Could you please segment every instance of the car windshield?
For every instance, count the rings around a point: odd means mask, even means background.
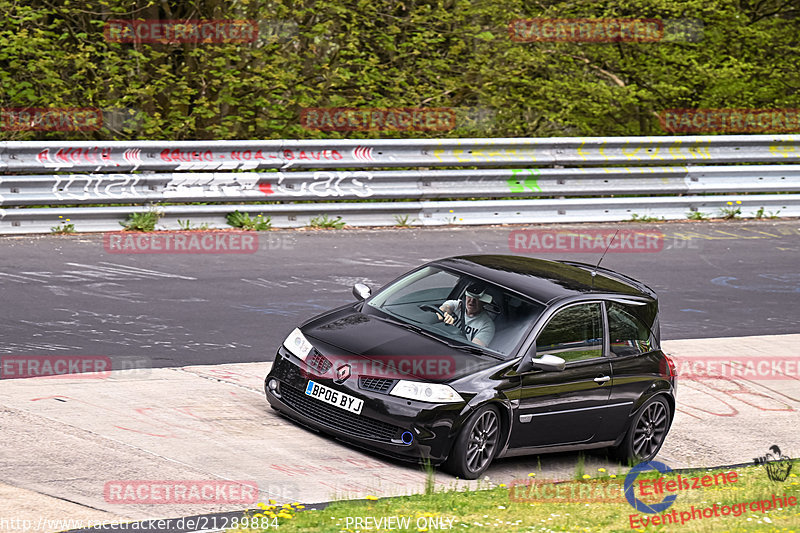
[[[410,274],[390,285],[370,300],[368,305],[406,324],[410,324],[436,336],[446,342],[456,341],[467,346],[478,346],[506,357],[513,356],[519,344],[530,327],[542,313],[544,306],[480,279],[435,267],[427,266]]]

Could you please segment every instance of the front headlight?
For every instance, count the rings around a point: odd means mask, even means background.
[[[391,391],[390,394],[396,396],[408,399],[433,403],[453,403],[465,401],[450,385],[400,380]]]
[[[283,344],[284,347],[293,354],[302,360],[305,361],[314,346],[307,340],[301,331],[296,327],[287,337]]]

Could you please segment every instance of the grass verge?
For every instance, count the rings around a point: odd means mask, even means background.
[[[253,517],[267,519],[265,528],[230,530],[255,532],[279,529],[281,533],[310,532],[353,533],[375,531],[425,532],[448,531],[631,532],[679,531],[689,533],[718,531],[743,532],[747,531],[782,532],[797,531],[800,526],[800,487],[797,475],[799,464],[785,463],[792,466],[792,473],[783,481],[771,481],[763,466],[703,469],[670,473],[664,476],[653,471],[640,473],[634,484],[634,495],[645,503],[654,505],[670,494],[676,494],[674,504],[655,515],[638,511],[628,503],[622,490],[625,476],[600,473],[598,478],[583,474],[584,479],[555,482],[531,478],[482,490],[448,490],[410,496],[334,502],[323,510],[297,510],[297,504],[258,504],[262,510]],[[646,481],[661,478],[663,483],[689,479],[690,489],[644,495],[654,489]],[[715,479],[717,483],[702,487],[704,476]],[[703,509],[712,508],[711,517],[702,516]],[[777,497],[783,499],[783,504],[772,505]],[[699,478],[701,485],[694,487],[693,477]],[[648,518],[648,526],[642,526],[643,518]],[[714,505],[720,516],[713,516]]]

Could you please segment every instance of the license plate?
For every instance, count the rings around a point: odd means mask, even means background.
[[[363,400],[359,399],[326,386],[317,383],[313,381],[309,381],[305,391],[305,394],[321,401],[338,407],[360,415],[363,405]]]

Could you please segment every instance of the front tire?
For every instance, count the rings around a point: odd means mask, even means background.
[[[486,471],[499,450],[501,431],[500,414],[496,407],[488,405],[480,408],[466,423],[457,437],[453,447],[445,465],[446,469],[454,475],[463,479],[476,479]]]
[[[662,446],[670,426],[671,415],[669,405],[663,397],[656,396],[645,403],[634,418],[629,430],[620,444],[615,450],[618,460],[632,464],[650,461],[655,457]]]

